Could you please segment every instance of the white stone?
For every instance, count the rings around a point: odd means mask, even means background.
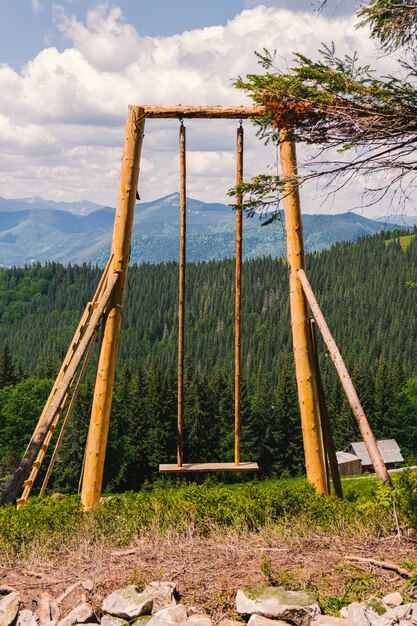
[[[273,620],[259,615],[253,614],[250,619],[248,623],[248,626],[271,626],[273,625],[278,626],[276,625],[283,626],[288,626],[290,625],[286,622],[279,620]]]
[[[382,598],[382,602],[387,606],[390,608],[394,608],[399,606],[402,604],[403,600],[402,596],[398,591],[387,594],[385,597]]]
[[[256,588],[246,588],[238,590],[236,598],[236,605],[238,613],[245,615],[250,615],[254,614],[270,618],[280,619],[291,622],[297,626],[309,626],[312,619],[321,612],[316,596],[312,593],[291,591],[287,591],[281,588],[269,587],[260,587]]]
[[[311,621],[311,626],[356,626],[355,623],[347,618],[341,618],[332,616],[324,615],[318,615]]]
[[[83,603],[72,610],[68,615],[58,622],[58,626],[75,626],[75,624],[91,622],[94,618],[94,613],[91,605],[87,603]]]
[[[369,622],[366,613],[365,607],[363,603],[354,602],[354,603],[349,604],[349,606],[341,610],[341,614],[343,618],[346,618],[358,626],[369,626]]]
[[[34,614],[31,610],[25,609],[20,611],[19,612],[17,617],[16,626],[37,626],[37,622]]]
[[[4,596],[0,601],[0,626],[9,626],[13,623],[17,616],[21,600],[19,594],[16,592],[12,592]]]
[[[152,612],[153,600],[149,596],[144,593],[140,593],[135,585],[131,585],[123,589],[117,590],[104,599],[102,607],[104,612],[114,616],[130,620],[135,619],[143,615],[148,615]]]
[[[129,622],[121,618],[115,616],[109,615],[103,615],[101,619],[101,626],[128,626]]]
[[[405,620],[412,615],[413,611],[413,604],[409,603],[389,609],[383,616],[387,621],[391,622],[398,622],[402,620]]]
[[[153,602],[153,607],[152,612],[155,613],[165,608],[176,606],[177,603],[175,597],[176,587],[175,583],[162,581],[153,581],[147,585],[143,592],[146,595],[152,598]]]
[[[219,626],[242,626],[242,623],[227,618],[222,620],[221,620],[218,625]]]
[[[189,618],[188,619],[185,623],[188,626],[213,626],[213,622],[212,621],[208,616],[204,615],[194,615]]]
[[[164,609],[153,615],[149,622],[148,621],[148,626],[179,626],[177,625],[187,621],[187,611],[184,605],[179,604],[177,606]]]

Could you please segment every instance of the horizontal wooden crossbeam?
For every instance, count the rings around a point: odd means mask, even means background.
[[[179,473],[202,472],[213,472],[230,471],[234,472],[249,471],[258,471],[259,469],[258,464],[253,462],[241,462],[238,466],[233,462],[226,462],[222,463],[187,463],[180,466],[176,464],[161,464],[159,467],[159,473]]]
[[[174,106],[156,106],[144,105],[144,106],[133,107],[139,111],[142,110],[147,118],[206,118],[229,119],[242,119],[256,117],[263,114],[265,110],[263,107],[228,106],[184,106],[180,105]]]

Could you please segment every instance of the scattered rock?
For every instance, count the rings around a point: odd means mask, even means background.
[[[366,609],[368,609],[381,616],[386,612],[387,608],[386,606],[382,600],[374,596],[371,597],[367,599],[364,603]]]
[[[410,617],[413,611],[413,607],[417,605],[409,603],[404,605],[398,606],[394,608],[389,609],[383,616],[386,620],[392,623],[402,621],[400,620],[405,620]]]
[[[58,622],[58,626],[75,626],[75,624],[94,622],[94,613],[91,605],[87,603],[83,603],[72,610],[68,615]]]
[[[365,607],[363,603],[354,602],[347,607],[341,608],[340,615],[344,618],[346,618],[357,626],[369,626],[369,622],[365,611],[366,611]]]
[[[80,581],[78,581],[66,589],[57,600],[60,610],[62,616],[66,616],[68,613],[81,604],[86,603],[87,599],[87,594]]]
[[[213,626],[213,622],[212,621],[208,616],[204,615],[193,615],[184,623],[188,625],[189,626]]]
[[[177,625],[187,621],[187,611],[184,605],[179,604],[177,606],[164,609],[153,615],[149,622],[148,621],[148,626],[179,626]]]
[[[20,595],[16,592],[12,592],[4,596],[0,601],[0,626],[9,626],[13,623],[17,616],[21,600]]]
[[[286,622],[279,620],[273,620],[259,615],[253,614],[250,619],[248,623],[248,626],[269,626],[274,625],[284,626],[288,626],[290,625]]]
[[[392,592],[385,596],[382,600],[383,603],[390,608],[394,608],[399,606],[402,604],[403,600],[402,595],[398,592]]]
[[[227,618],[222,620],[221,620],[218,625],[219,626],[242,626],[242,623]]]
[[[34,614],[31,610],[25,609],[20,611],[19,612],[17,617],[16,626],[37,626],[37,622]]]
[[[155,613],[165,608],[176,606],[177,602],[175,597],[176,589],[175,583],[169,582],[153,581],[147,585],[143,592],[146,595],[153,599],[153,607],[152,612]]]
[[[391,624],[390,620],[387,620],[384,615],[379,615],[375,612],[366,608],[365,609],[365,614],[367,619],[370,626],[391,626]]]
[[[341,618],[332,616],[324,615],[318,615],[311,621],[311,626],[356,626],[352,621],[347,618]]]
[[[121,618],[116,617],[111,615],[103,615],[101,619],[101,626],[128,626],[129,622]]]
[[[51,626],[51,621],[56,623],[59,617],[59,610],[58,605],[56,600],[49,591],[41,591],[35,599],[35,602],[37,606],[36,613],[37,618],[40,626]]]
[[[92,591],[94,587],[94,584],[92,580],[86,579],[88,580],[82,581],[81,586],[87,591]]]
[[[291,622],[297,626],[309,626],[312,619],[321,612],[315,595],[311,593],[305,592],[287,591],[281,588],[267,587],[259,587],[257,588],[246,588],[238,590],[236,598],[236,605],[238,613],[250,615],[254,614],[270,618],[276,618]]]
[[[114,616],[130,620],[135,619],[143,615],[150,615],[153,605],[153,599],[144,593],[140,593],[135,585],[131,585],[123,589],[117,590],[104,599],[102,607],[104,612]]]

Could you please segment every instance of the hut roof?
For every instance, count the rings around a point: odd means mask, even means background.
[[[397,442],[393,438],[388,440],[381,440],[376,442],[381,452],[384,462],[387,463],[403,462],[404,460]],[[363,466],[367,466],[372,465],[368,452],[364,443],[362,442],[354,442],[350,444],[349,451],[353,450],[353,453],[360,458]]]
[[[336,453],[337,459],[339,466],[340,464],[361,460],[356,455],[346,452],[342,451],[337,451]]]

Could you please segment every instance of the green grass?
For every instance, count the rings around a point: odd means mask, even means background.
[[[130,492],[104,497],[99,507],[91,513],[84,513],[78,496],[31,498],[27,506],[18,511],[12,505],[0,509],[0,552],[9,557],[23,556],[38,546],[47,547],[51,554],[81,538],[87,539],[89,543],[127,544],[136,538],[151,531],[163,534],[173,532],[206,535],[219,528],[253,532],[269,526],[281,527],[284,532],[305,533],[314,532],[354,534],[363,530],[370,533],[392,532],[395,527],[393,511],[393,492],[379,482],[373,476],[343,479],[343,485],[346,497],[342,502],[335,497],[325,498],[317,494],[304,478],[260,481],[255,480],[249,483],[229,485],[211,482],[200,484],[168,480],[151,485],[144,485],[138,492]],[[417,527],[417,475],[405,472],[395,477],[396,509],[402,523]]]
[[[400,245],[403,251],[405,252],[410,245],[411,243],[417,236],[416,234],[409,234],[411,235],[406,235],[386,240],[385,241],[385,245],[387,245],[398,242]]]

